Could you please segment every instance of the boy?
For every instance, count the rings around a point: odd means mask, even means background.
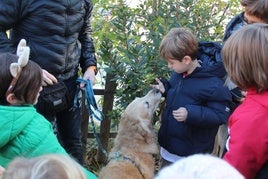
[[[172,74],[169,81],[161,79],[156,79],[159,85],[152,85],[160,90],[166,98],[166,106],[163,112],[162,117],[161,126],[158,135],[158,140],[161,147],[160,152],[161,156],[160,167],[168,165],[184,157],[198,153],[208,153],[212,152],[215,138],[219,125],[226,123],[230,113],[229,105],[231,101],[231,95],[228,89],[224,85],[223,77],[227,75],[220,57],[220,47],[213,43],[199,43],[194,35],[187,28],[173,28],[163,39],[160,46],[160,56],[167,61],[169,68],[173,70]],[[209,50],[213,56],[208,56]]]

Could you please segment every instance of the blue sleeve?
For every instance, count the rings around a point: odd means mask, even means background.
[[[205,105],[187,105],[185,106],[188,112],[188,116],[186,120],[186,122],[194,125],[201,126],[211,126],[211,127],[220,125],[226,123],[229,117],[231,111],[230,109],[231,99],[231,95],[229,91],[226,87],[219,86],[217,89],[215,89],[213,93],[209,96],[207,101]]]

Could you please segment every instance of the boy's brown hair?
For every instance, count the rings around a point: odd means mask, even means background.
[[[190,56],[194,61],[197,57],[198,47],[198,41],[188,28],[172,28],[164,37],[160,45],[159,52],[161,57],[165,59],[172,59],[182,61],[183,57],[186,56]]]
[[[250,15],[252,15],[258,18],[263,20],[266,23],[268,23],[268,1],[266,0],[241,0],[241,4],[244,8],[245,6],[245,12]]]
[[[239,87],[244,90],[251,88],[255,88],[259,93],[264,91],[268,91],[268,24],[260,23],[255,23],[250,25],[245,26],[235,32],[226,42],[223,47],[222,52],[222,56],[229,78]]]
[[[42,71],[39,65],[38,65],[34,62],[29,60],[27,65],[23,68],[15,86],[13,90],[12,91],[18,100],[24,101],[25,104],[33,104],[36,100],[39,91],[42,84]],[[10,71],[10,64],[18,61],[18,56],[8,53],[0,53],[0,82],[1,86],[0,91],[0,104],[4,105],[8,105],[8,102],[6,100],[6,92],[8,89],[13,78]]]

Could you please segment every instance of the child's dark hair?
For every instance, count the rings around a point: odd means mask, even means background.
[[[24,67],[23,68],[19,77],[16,84],[11,92],[15,95],[17,99],[23,101],[25,105],[26,104],[34,104],[36,100],[39,91],[42,84],[42,71],[39,65],[34,62],[29,60],[26,66]],[[8,89],[13,78],[10,71],[10,67],[11,63],[18,62],[18,56],[8,53],[0,53],[0,85],[1,83],[0,92],[0,104],[3,105],[8,105],[8,102],[6,100],[6,93]]]
[[[242,6],[245,7],[245,12],[246,12],[251,15],[258,17],[258,18],[263,20],[266,23],[268,23],[268,1],[266,0],[242,0],[240,1]]]

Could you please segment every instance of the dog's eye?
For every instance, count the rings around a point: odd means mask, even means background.
[[[147,106],[148,109],[150,106],[148,101],[145,102],[145,103]]]
[[[155,94],[160,93],[160,90],[159,90],[155,88],[153,88],[154,93],[157,93]]]

